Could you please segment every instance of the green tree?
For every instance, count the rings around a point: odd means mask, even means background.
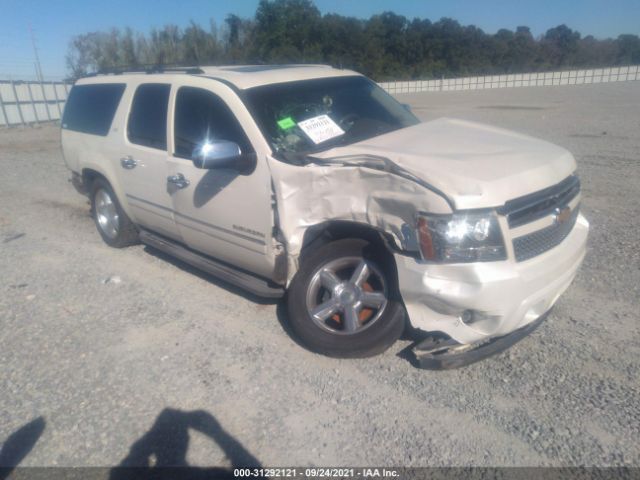
[[[567,66],[571,65],[575,60],[576,55],[578,51],[578,44],[581,36],[579,32],[573,30],[563,24],[562,25],[549,29],[544,36],[542,43],[542,48],[544,53],[544,57],[548,65],[553,68]]]
[[[321,50],[319,42],[320,24],[321,17],[319,11],[310,0],[261,0],[256,13],[255,42],[257,49],[257,57],[268,62],[293,62],[298,61],[305,62],[321,60],[318,54]]]
[[[365,20],[333,14],[322,15],[311,0],[260,0],[253,19],[242,18],[233,14],[227,15],[220,33],[212,20],[206,30],[193,21],[183,30],[175,25],[168,25],[145,34],[129,29],[85,33],[72,38],[66,59],[70,74],[76,78],[91,72],[115,67],[130,68],[142,65],[199,65],[219,63],[328,63],[335,66],[355,69],[377,80],[394,80],[535,71],[561,68],[609,66],[640,63],[640,38],[636,35],[621,35],[616,39],[598,40],[591,36],[581,37],[580,33],[564,25],[551,28],[540,39],[534,39],[528,27],[520,26],[514,31],[502,29],[492,36],[473,25],[462,25],[454,19],[445,18],[432,22],[428,19],[410,19],[392,12],[384,12]]]
[[[616,43],[618,48],[617,63],[625,65],[636,64],[640,63],[640,38],[636,35],[621,35],[617,38]]]

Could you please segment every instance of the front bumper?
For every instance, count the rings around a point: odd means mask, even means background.
[[[400,291],[412,326],[426,332],[441,332],[458,345],[474,345],[518,331],[540,318],[549,311],[574,278],[586,252],[586,243],[589,225],[583,216],[579,215],[573,230],[561,244],[542,254],[527,261],[517,262],[511,256],[507,261],[465,264],[429,264],[404,256],[396,255]]]
[[[473,344],[460,344],[450,339],[443,340],[435,339],[431,337],[419,343],[411,349],[418,368],[433,369],[449,369],[462,367],[503,351],[507,349],[531,333],[546,319],[550,310],[537,319],[530,323],[506,335],[492,338]]]

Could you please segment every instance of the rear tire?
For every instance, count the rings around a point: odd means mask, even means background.
[[[116,248],[121,248],[138,243],[138,230],[122,208],[112,188],[107,181],[101,178],[98,178],[91,183],[91,212],[98,231],[105,242],[110,246]]]
[[[344,358],[361,358],[376,355],[386,350],[401,336],[405,325],[404,310],[399,296],[393,258],[388,252],[362,239],[343,239],[326,244],[307,255],[291,284],[287,294],[289,321],[292,328],[305,345],[314,351],[328,356]]]

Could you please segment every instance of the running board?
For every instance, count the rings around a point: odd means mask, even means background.
[[[140,242],[162,251],[222,280],[247,291],[259,297],[270,298],[281,298],[285,292],[284,288],[268,280],[240,270],[189,249],[179,243],[145,230],[141,230],[139,236]]]

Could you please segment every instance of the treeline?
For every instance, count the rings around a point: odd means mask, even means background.
[[[206,28],[192,21],[185,29],[171,24],[144,34],[129,29],[89,33],[75,36],[70,43],[67,62],[71,78],[100,70],[146,66],[183,65],[290,63],[325,63],[357,70],[379,81],[393,79],[409,79],[538,71],[636,64],[640,64],[640,38],[636,35],[621,35],[615,39],[596,39],[592,36],[584,36],[565,25],[554,27],[538,38],[533,37],[528,27],[520,26],[514,31],[502,29],[495,34],[487,34],[474,25],[465,26],[447,17],[434,22],[427,19],[409,19],[388,11],[365,20],[333,14],[321,15],[311,0],[261,0],[253,19],[247,19],[229,14],[219,29],[212,20]]]

